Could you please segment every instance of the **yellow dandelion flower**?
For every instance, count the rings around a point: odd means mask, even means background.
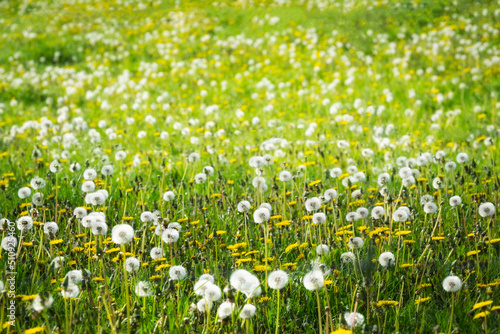
[[[45,327],[36,327],[29,329],[25,330],[24,334],[32,334],[39,333],[45,331]]]
[[[263,303],[268,301],[271,299],[268,297],[262,297],[259,299],[259,303]]]
[[[329,334],[350,334],[354,333],[350,330],[339,328],[339,329],[332,332]]]
[[[485,306],[491,305],[494,302],[491,300],[487,301],[483,301],[485,302],[476,303],[473,307],[472,310],[475,310],[481,308]]]
[[[426,297],[424,298],[420,298],[415,300],[415,305],[429,301],[432,298],[430,297]]]
[[[388,300],[380,300],[382,301],[378,301],[376,304],[377,307],[392,306],[397,306],[400,304],[396,301]]]
[[[484,318],[490,314],[490,312],[488,311],[483,311],[485,312],[481,312],[475,315],[473,319],[476,320],[474,319]]]
[[[469,251],[467,254],[467,256],[470,256],[478,254],[482,251],[478,250],[476,251]]]

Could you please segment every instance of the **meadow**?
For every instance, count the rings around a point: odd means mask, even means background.
[[[0,333],[336,333],[500,333],[500,227],[497,211],[500,187],[498,146],[500,131],[500,9],[497,1],[439,0],[198,0],[16,0],[0,2]]]

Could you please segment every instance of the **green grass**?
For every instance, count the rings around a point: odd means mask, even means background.
[[[281,5],[273,1],[133,1],[108,2],[14,1],[0,3],[0,45],[0,217],[15,222],[22,216],[31,216],[36,224],[27,231],[14,230],[23,247],[16,248],[16,321],[12,327],[7,322],[8,288],[8,250],[0,252],[0,280],[6,285],[0,297],[0,323],[5,333],[210,333],[214,332],[275,333],[320,333],[316,292],[305,289],[302,278],[321,263],[326,284],[318,291],[323,334],[352,329],[343,313],[356,311],[366,319],[354,332],[411,333],[495,333],[499,332],[500,260],[498,217],[481,218],[478,205],[489,202],[498,207],[499,178],[498,131],[500,68],[497,63],[499,39],[495,2],[401,1],[302,1]],[[211,273],[220,289],[230,286],[230,276],[237,269],[246,269],[258,277],[263,291],[259,297],[249,299],[230,289],[215,303],[209,316],[191,307],[203,297],[193,295],[194,284],[203,273]],[[111,238],[111,228],[124,222],[134,227],[136,239],[126,245],[127,257],[135,256],[142,263],[138,272],[124,274],[119,247]],[[416,158],[427,152],[434,156],[441,149],[447,154],[442,160],[419,166],[415,187],[403,187],[397,157]],[[153,222],[141,222],[142,212],[159,210],[160,224],[181,223],[180,237],[172,250],[154,232]],[[105,213],[108,233],[98,240],[73,214],[75,207]],[[305,201],[334,187],[340,197],[320,207],[328,219],[324,225],[311,225]],[[109,195],[104,205],[85,204],[83,170],[96,168],[95,189],[106,189]],[[272,154],[274,163],[260,168],[269,190],[263,193],[251,185],[257,171],[248,164],[251,157]],[[46,179],[43,204],[18,197],[18,189],[29,185],[34,176]],[[289,282],[280,293],[279,315],[276,292],[267,289],[266,275],[279,268],[288,272]],[[265,224],[254,224],[253,212],[264,202],[272,205],[266,270]],[[78,298],[64,299],[60,292],[69,284],[65,274],[72,270],[84,270]],[[361,206],[371,211],[374,206],[384,206],[384,219],[364,218],[350,225],[345,216]],[[363,238],[364,246],[355,252],[355,263],[343,263],[340,256],[349,251],[348,241],[354,236]],[[366,180],[343,186],[348,165],[365,172]],[[236,313],[221,322],[216,311],[223,301],[236,301]],[[51,293],[54,304],[39,312],[32,308],[34,296]],[[444,292],[442,281],[455,274],[464,284],[456,294]],[[464,151],[471,159],[451,173],[443,165]],[[169,266],[182,264],[188,276],[177,284],[169,279]],[[404,204],[412,211],[407,223],[394,222],[391,213]],[[386,270],[377,261],[380,254],[389,250],[397,257],[396,265]],[[237,318],[244,303],[254,304],[258,310],[250,322]],[[139,281],[151,282],[154,294],[143,299],[134,290]],[[439,212],[425,215],[420,198],[431,194]],[[285,138],[289,144],[266,151],[260,144],[271,138]],[[377,176],[389,172],[388,197],[381,196]],[[193,182],[206,165],[216,170],[203,185]],[[43,235],[44,223],[55,221],[60,229],[54,236]],[[164,249],[164,259],[154,262],[149,253],[154,246]],[[253,206],[247,214],[239,213],[236,206],[245,199]],[[320,257],[315,253],[317,244],[328,244],[331,252]],[[292,172],[293,180],[285,184],[278,179],[283,169]],[[461,195],[462,205],[454,209],[448,202],[451,196]],[[175,191],[175,201],[165,202],[161,197],[166,190]],[[48,169],[53,160],[63,164],[57,176]],[[114,174],[106,178],[100,171],[107,164],[114,166]],[[339,166],[344,174],[339,178],[330,177],[329,170]],[[66,259],[60,269],[50,263],[59,255]],[[445,188],[436,190],[431,183],[440,176]],[[120,149],[128,152],[124,162],[114,159]],[[200,153],[200,162],[187,161],[191,152]],[[77,161],[83,169],[73,174],[69,167]],[[336,145],[341,139],[351,143],[344,151]],[[92,141],[90,128],[100,133],[100,141]],[[330,106],[339,101],[343,106],[333,115]],[[204,113],[210,104],[220,107],[213,114]],[[36,147],[43,153],[38,161],[31,154]],[[398,302],[396,306],[377,306],[380,301]],[[371,158],[361,153],[367,147],[375,153]],[[87,126],[77,127],[76,118],[82,117]],[[155,116],[156,122],[149,125],[146,115]],[[359,199],[351,196],[354,190],[362,190]],[[169,139],[161,140],[161,131],[168,131]],[[384,132],[389,124],[395,125],[392,133]],[[9,234],[4,221],[2,239]],[[354,106],[358,98],[365,112]],[[268,23],[271,17],[280,18],[276,24]],[[139,131],[146,131],[146,138],[138,138]],[[386,111],[376,115],[379,105]],[[398,237],[400,230],[412,232]],[[70,134],[77,140],[69,145]],[[477,308],[485,300],[491,304]]]

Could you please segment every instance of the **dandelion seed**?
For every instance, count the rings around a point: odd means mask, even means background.
[[[380,219],[384,218],[385,214],[385,210],[384,207],[380,206],[376,206],[372,209],[371,214],[372,218],[375,219]]]
[[[76,218],[81,219],[87,216],[87,211],[86,209],[81,207],[76,207],[78,208],[75,208],[73,213]]]
[[[324,213],[320,212],[319,213],[315,213],[312,218],[312,220],[313,224],[317,225],[324,224],[326,221],[326,215]]]
[[[330,176],[333,178],[337,178],[341,176],[342,174],[342,170],[339,168],[334,168],[330,170]]]
[[[49,170],[53,173],[58,173],[62,170],[62,166],[60,162],[56,160],[53,160],[49,166]]]
[[[325,201],[323,202],[329,202],[333,200],[338,198],[338,194],[336,190],[334,189],[329,189],[325,191],[323,197],[324,195]]]
[[[354,222],[362,218],[361,217],[357,212],[349,212],[346,216],[346,220],[349,222]]]
[[[459,153],[456,158],[457,163],[462,164],[463,164],[469,161],[469,156],[465,153]]]
[[[21,231],[26,231],[30,230],[33,226],[33,219],[29,216],[21,216],[17,221],[17,228]]]
[[[206,182],[207,178],[206,174],[204,173],[199,173],[195,175],[194,179],[197,185],[198,184],[202,184]]]
[[[216,285],[207,281],[204,281],[208,284],[207,285],[204,292],[204,297],[208,302],[212,302],[216,301],[220,299],[222,295],[222,292],[220,288]]]
[[[53,234],[51,235],[55,235],[58,231],[59,230],[58,225],[54,222],[48,222],[44,224],[44,233],[48,235]]]
[[[199,312],[201,313],[205,313],[206,311],[210,311],[210,310],[212,307],[212,303],[208,301],[203,298],[199,300],[196,305]]]
[[[287,182],[291,180],[292,178],[292,176],[290,172],[288,171],[282,171],[279,175],[279,177],[280,181],[285,182]]]
[[[106,235],[108,230],[108,226],[105,222],[101,221],[93,221],[90,223],[91,231],[94,235]]]
[[[342,253],[340,258],[343,263],[353,263],[355,261],[355,257],[354,253],[350,252],[344,252],[346,253]]]
[[[153,247],[150,252],[150,255],[153,260],[163,258],[164,254],[163,250],[159,247]]]
[[[79,172],[81,170],[81,166],[78,162],[70,164],[69,170],[73,173]]]
[[[39,177],[36,177],[32,179],[30,183],[32,189],[37,190],[44,188],[46,184],[46,181],[43,179]]]
[[[105,176],[110,176],[112,175],[114,170],[112,165],[104,165],[101,169],[101,174]]]
[[[12,236],[6,236],[8,237],[4,237],[1,242],[2,249],[3,249],[6,251],[11,251],[17,247],[18,241],[16,237]]]
[[[429,202],[424,205],[424,212],[428,214],[432,214],[437,212],[437,208],[438,209],[436,204],[432,202]]]
[[[307,211],[310,212],[318,210],[321,206],[321,200],[317,197],[313,197],[306,200],[305,205]]]

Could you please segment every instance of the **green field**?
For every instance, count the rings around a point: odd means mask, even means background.
[[[497,210],[500,185],[498,148],[500,131],[500,10],[496,1],[440,0],[246,0],[232,1],[46,0],[0,1],[0,329],[6,333],[500,333],[500,228]]]

